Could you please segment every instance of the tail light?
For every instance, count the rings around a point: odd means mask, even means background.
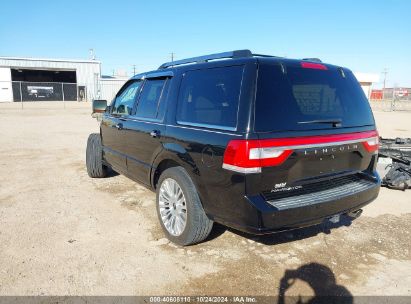
[[[223,168],[242,173],[260,173],[262,167],[278,166],[284,163],[293,152],[294,150],[330,146],[334,146],[355,143],[362,143],[367,152],[373,153],[378,150],[378,131],[369,131],[363,132],[343,134],[318,136],[311,136],[291,138],[266,139],[260,140],[231,140],[228,144],[224,154],[223,164]]]
[[[379,141],[379,137],[377,132],[377,136],[372,137],[363,142],[363,144],[366,150],[371,153],[374,152],[378,153]]]
[[[224,155],[223,168],[242,173],[257,173],[261,172],[261,167],[268,166],[274,166],[282,164],[292,152],[289,148],[288,150],[277,147],[264,146],[264,144],[268,144],[268,141],[262,140],[231,140],[228,144]]]

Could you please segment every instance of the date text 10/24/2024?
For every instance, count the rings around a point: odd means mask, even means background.
[[[229,297],[225,296],[154,296],[149,298],[149,303],[257,303],[257,299],[255,297],[241,296],[233,296]]]

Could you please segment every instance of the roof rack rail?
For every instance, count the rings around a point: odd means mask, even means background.
[[[158,69],[163,69],[174,66],[192,63],[199,63],[206,62],[210,60],[222,59],[227,58],[237,58],[252,57],[253,55],[250,50],[246,49],[244,50],[236,50],[228,52],[219,53],[196,57],[189,58],[170,62],[167,62],[161,65]]]
[[[277,56],[269,55],[261,54],[257,54],[253,53],[252,56],[257,57],[265,57],[270,58],[275,57],[279,58]]]
[[[318,58],[304,58],[301,60],[305,61],[320,62],[321,64],[322,60]]]

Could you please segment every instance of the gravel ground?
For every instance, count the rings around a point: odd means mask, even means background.
[[[89,133],[98,131],[98,123],[90,117],[90,103],[67,103],[64,110],[62,103],[27,103],[22,111],[17,104],[0,104],[0,295],[153,295],[157,294],[192,295],[277,295],[282,278],[292,279],[292,283],[286,291],[287,295],[343,294],[362,295],[411,295],[411,190],[405,192],[382,189],[379,198],[364,209],[364,215],[350,225],[324,225],[263,237],[248,236],[217,225],[208,241],[191,247],[180,248],[171,244],[163,237],[155,212],[155,194],[119,174],[103,179],[90,179],[85,170],[85,154],[86,140]],[[380,134],[385,137],[411,136],[411,112],[375,112]]]

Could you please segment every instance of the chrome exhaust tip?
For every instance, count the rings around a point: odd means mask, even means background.
[[[350,212],[347,213],[348,216],[355,219],[361,216],[361,215],[363,211],[362,209],[358,209],[358,210]]]

